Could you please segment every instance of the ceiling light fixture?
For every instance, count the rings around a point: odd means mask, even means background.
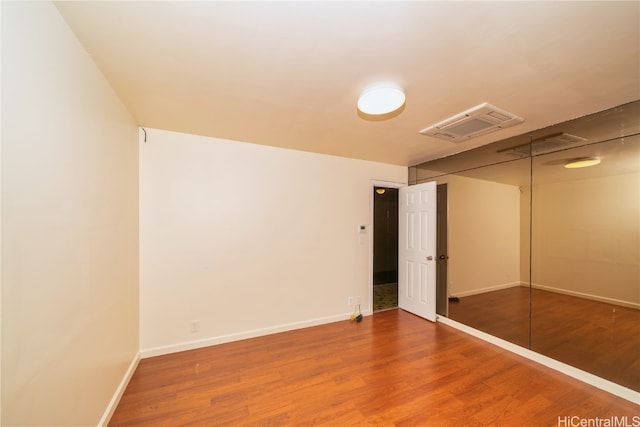
[[[390,113],[397,110],[404,105],[406,98],[402,88],[392,83],[382,83],[371,86],[363,91],[358,100],[358,109],[363,113],[370,115],[381,115]]]
[[[386,190],[385,188],[376,188],[376,190],[375,190],[377,194],[381,195],[385,194]]]
[[[588,167],[596,165],[601,162],[600,158],[596,157],[588,157],[584,158],[580,158],[574,159],[567,161],[564,165],[565,168],[571,169]]]

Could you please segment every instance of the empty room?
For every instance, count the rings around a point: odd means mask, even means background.
[[[633,1],[520,2],[162,1],[1,1],[0,272],[0,425],[5,426],[242,426],[640,425],[640,3]]]

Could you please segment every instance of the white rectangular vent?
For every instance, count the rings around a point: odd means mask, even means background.
[[[419,133],[424,135],[437,137],[454,142],[462,142],[474,137],[521,123],[525,120],[487,103],[483,103],[464,112],[426,128],[422,129]]]
[[[587,142],[586,138],[581,137],[566,133],[559,133],[536,139],[531,142],[531,148],[529,143],[523,144],[510,148],[499,150],[498,153],[503,153],[516,156],[517,157],[528,157],[530,153],[534,155],[557,150],[562,149],[571,144],[579,142]]]

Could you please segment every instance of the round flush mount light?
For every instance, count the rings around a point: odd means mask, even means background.
[[[390,113],[395,111],[404,105],[406,99],[402,88],[394,84],[388,83],[372,85],[363,91],[358,100],[358,110],[365,114],[372,115],[381,115]]]
[[[587,167],[593,166],[598,164],[602,161],[597,157],[588,157],[584,158],[579,158],[570,160],[565,163],[564,167],[570,169],[582,168]]]

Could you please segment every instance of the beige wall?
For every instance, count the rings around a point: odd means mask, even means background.
[[[318,323],[346,319],[349,313],[347,297],[361,297],[363,311],[369,310],[369,242],[361,244],[358,226],[369,222],[370,180],[406,182],[408,168],[151,129],[147,129],[149,142],[140,146],[141,347],[143,355],[158,354]],[[191,332],[192,321],[199,321],[199,332]]]
[[[2,383],[2,326],[2,274],[2,226],[1,215],[2,209],[2,198],[1,194],[2,182],[2,155],[1,157],[2,149],[2,136],[0,131],[0,425],[2,425]],[[0,100],[4,99],[2,96],[2,70],[0,66]],[[2,27],[2,5],[0,2],[0,31]],[[0,116],[0,130],[1,126],[2,119]],[[0,41],[2,40],[2,36],[0,33]],[[0,54],[2,48],[0,45]],[[0,114],[2,109],[0,105]]]
[[[2,2],[2,259],[2,425],[97,425],[125,373],[138,352],[138,176],[137,126],[52,4],[47,2]]]
[[[530,208],[531,204],[531,195],[530,186],[523,186],[520,201],[520,254],[520,280],[522,284],[528,286],[530,282],[530,254],[531,220],[530,216],[531,212]]]
[[[438,184],[447,183],[448,201],[448,294],[454,296],[464,296],[519,285],[520,277],[520,235],[520,191],[518,187],[483,180],[452,175],[437,179]]]
[[[640,304],[640,176],[637,172],[605,177],[538,185],[534,187],[533,204],[533,284],[550,288],[557,291],[574,293],[588,297],[595,297],[614,302]]]

